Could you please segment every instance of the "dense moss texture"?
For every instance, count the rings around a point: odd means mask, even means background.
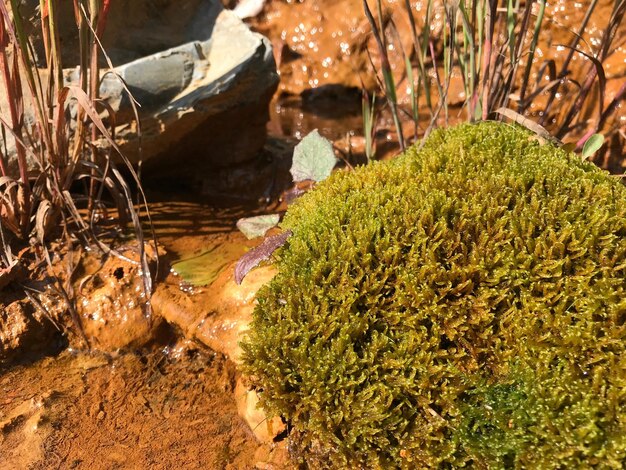
[[[414,149],[390,163],[375,163],[351,173],[338,172],[291,208],[283,225],[294,233],[277,257],[278,275],[261,291],[251,333],[245,345],[245,365],[260,391],[265,409],[291,422],[293,443],[312,468],[588,468],[622,468],[626,459],[626,276],[626,191],[619,181],[579,158],[533,140],[527,131],[504,124],[485,123],[436,132],[420,152]]]

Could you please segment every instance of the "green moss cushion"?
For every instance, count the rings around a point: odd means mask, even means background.
[[[375,163],[352,172],[337,172],[290,208],[283,225],[294,232],[275,260],[280,273],[260,293],[251,331],[244,345],[246,367],[268,413],[284,417],[292,426],[291,443],[298,456],[312,468],[590,468],[622,468],[626,461],[626,190],[618,180],[573,155],[535,141],[526,130],[504,124],[484,123],[435,132],[420,152],[414,149],[390,163]]]

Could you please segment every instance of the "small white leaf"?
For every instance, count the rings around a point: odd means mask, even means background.
[[[295,182],[310,180],[318,182],[324,180],[329,176],[337,161],[333,149],[331,142],[321,136],[316,129],[306,135],[302,140],[294,149],[293,161],[290,171]]]
[[[264,215],[239,219],[236,224],[237,228],[249,239],[251,239],[265,235],[268,230],[276,226],[279,222],[280,217],[279,214],[271,214],[269,215]]]

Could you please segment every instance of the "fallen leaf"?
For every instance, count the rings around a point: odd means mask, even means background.
[[[288,239],[292,234],[292,230],[288,230],[280,234],[266,238],[259,246],[251,250],[240,258],[235,267],[235,283],[240,284],[248,273],[262,262],[270,258],[274,251],[284,245]]]
[[[172,270],[181,277],[184,281],[193,286],[198,287],[210,285],[226,267],[241,256],[244,250],[243,246],[236,244],[230,244],[218,244],[194,256],[179,261],[172,264]]]
[[[500,114],[510,119],[520,125],[535,133],[539,137],[556,145],[560,145],[562,144],[560,140],[550,134],[544,127],[520,114],[508,108],[502,107],[496,110],[496,113]]]
[[[605,140],[603,135],[599,134],[592,134],[589,138],[584,144],[582,151],[582,156],[583,160],[587,159],[596,153],[602,146]]]
[[[316,128],[301,140],[302,141],[295,147],[294,152],[292,165],[290,172],[295,182],[310,180],[318,182],[324,180],[329,176],[337,161],[333,149],[331,142],[320,135]]]
[[[237,228],[249,239],[264,236],[268,230],[276,226],[279,222],[280,218],[279,214],[271,214],[269,215],[263,215],[252,217],[239,219],[236,224]]]

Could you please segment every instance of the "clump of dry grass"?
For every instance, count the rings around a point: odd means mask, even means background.
[[[605,104],[606,79],[603,64],[613,52],[616,34],[626,11],[626,0],[616,0],[599,43],[593,47],[583,40],[584,31],[596,10],[597,0],[591,0],[578,30],[569,32],[572,41],[560,46],[567,51],[564,60],[557,64],[554,59],[540,60],[536,55],[537,43],[547,27],[546,0],[521,1],[517,0],[450,0],[439,3],[427,1],[422,29],[418,30],[411,2],[405,0],[405,13],[411,28],[413,48],[409,51],[396,47],[406,65],[402,77],[391,69],[387,38],[399,38],[398,30],[392,19],[385,15],[381,0],[375,0],[378,19],[372,14],[367,0],[363,0],[364,10],[376,42],[379,67],[374,67],[379,80],[380,90],[385,97],[395,125],[401,150],[406,146],[401,120],[413,122],[416,131],[412,139],[417,140],[419,133],[425,138],[434,128],[462,120],[472,121],[504,118],[497,110],[508,109],[519,114],[518,123],[529,116],[532,107],[539,118],[536,124],[547,127],[549,132],[561,141],[574,140],[573,147],[579,151],[593,134],[600,132],[608,135],[618,130],[605,128],[608,119],[626,94],[626,86],[622,87],[609,103]],[[462,113],[451,115],[450,86],[455,75],[460,75],[465,98]],[[582,116],[593,90],[598,90],[597,113],[590,119]],[[588,59],[587,69],[580,77],[570,66],[575,53]],[[409,106],[399,105],[396,90],[401,82],[405,82],[409,90]],[[419,121],[420,105],[425,107],[430,118],[423,127]],[[373,127],[371,114],[363,112],[365,133]],[[433,27],[435,15],[444,18],[440,32]],[[533,74],[549,79],[532,83]]]
[[[80,77],[78,85],[64,82],[57,3],[49,0],[41,0],[39,8],[45,63],[44,67],[38,67],[34,51],[33,38],[28,36],[18,0],[0,3],[0,87],[6,98],[7,109],[0,113],[0,127],[2,142],[0,150],[0,276],[9,275],[19,263],[17,252],[31,245],[33,254],[51,268],[52,262],[48,249],[51,241],[61,241],[69,251],[76,245],[96,247],[105,252],[111,252],[110,239],[104,242],[97,224],[114,208],[118,233],[125,235],[129,226],[140,246],[145,291],[148,295],[152,288],[139,213],[133,203],[131,189],[113,160],[122,161],[143,196],[136,173],[115,142],[115,117],[111,109],[99,97],[100,75],[98,56],[103,53],[98,38],[104,31],[111,0],[73,0],[76,26],[79,32],[80,60]],[[72,300],[67,288],[68,284],[58,281],[56,287],[72,312]],[[69,278],[74,267],[70,264],[67,269]]]

